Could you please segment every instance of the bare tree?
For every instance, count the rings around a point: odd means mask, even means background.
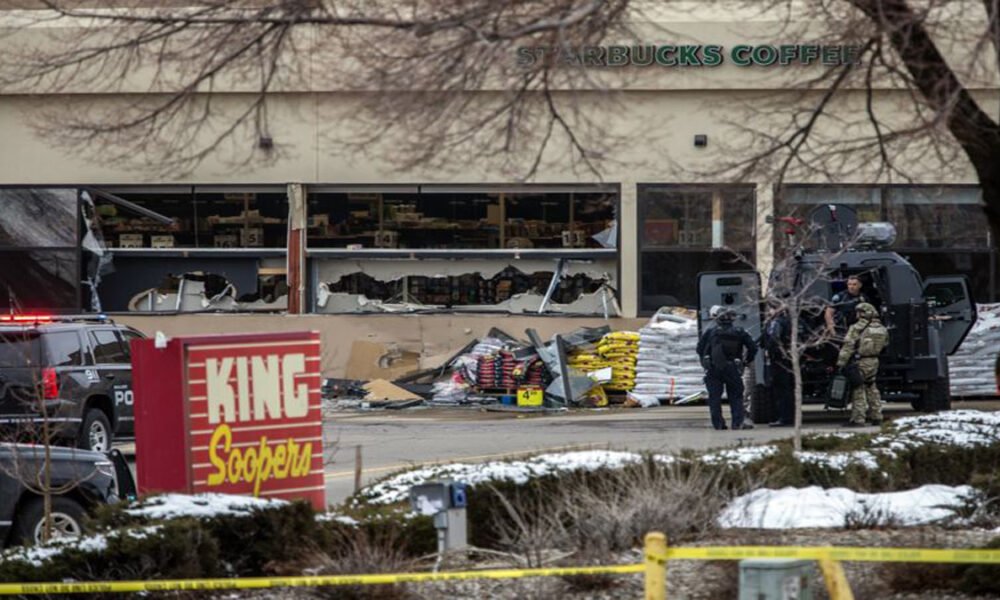
[[[25,420],[5,423],[0,438],[4,442],[30,441],[33,445],[6,444],[0,456],[0,475],[14,479],[31,495],[42,500],[42,518],[41,541],[48,541],[53,535],[53,498],[65,495],[95,475],[97,471],[80,471],[73,479],[53,478],[53,446],[58,443],[60,434],[51,414],[44,387],[55,383],[46,381],[42,371],[46,364],[40,338],[31,328],[17,326],[0,330],[0,365],[6,372],[0,396],[3,411],[9,416],[20,413]]]
[[[803,253],[809,251],[821,235],[820,229],[814,224],[800,221],[791,221],[788,247],[784,257],[775,264],[771,272],[771,282],[764,291],[754,290],[754,299],[761,298],[764,305],[769,308],[768,321],[783,313],[787,315],[789,323],[788,342],[779,348],[784,360],[771,365],[771,369],[788,369],[793,378],[794,424],[793,447],[795,451],[801,451],[804,394],[803,379],[803,362],[809,353],[820,353],[831,348],[838,342],[828,331],[822,318],[829,303],[829,297],[817,295],[816,290],[825,288],[832,280],[841,256],[857,247],[857,237],[845,239],[838,249],[815,254],[821,260],[811,263],[808,269],[801,268],[800,260]],[[767,330],[767,321],[762,326],[762,333]]]
[[[402,2],[295,0],[207,0],[192,3],[112,2],[82,4],[65,0],[35,0],[34,8],[9,17],[14,27],[0,65],[0,80],[8,90],[45,94],[71,93],[82,88],[106,95],[90,102],[75,98],[73,111],[54,102],[35,123],[44,136],[64,144],[95,146],[98,160],[142,165],[163,173],[188,172],[210,157],[228,156],[238,166],[273,162],[291,150],[271,129],[274,94],[334,90],[355,92],[358,102],[329,117],[342,120],[343,147],[370,151],[383,142],[399,166],[448,165],[460,147],[463,157],[500,161],[515,175],[529,180],[550,160],[567,161],[598,178],[607,169],[615,142],[592,98],[617,89],[630,70],[602,70],[598,45],[636,42],[635,23],[653,26],[643,11],[684,10],[682,2],[622,0],[407,0]],[[752,99],[744,110],[763,119],[734,117],[734,124],[748,135],[738,137],[738,159],[723,166],[733,179],[762,174],[779,183],[799,172],[836,182],[860,170],[878,180],[912,180],[922,172],[968,164],[980,180],[987,217],[995,238],[1000,238],[1000,123],[984,109],[978,90],[995,89],[1000,65],[1000,20],[996,0],[808,0],[772,0],[768,3],[746,2],[744,7],[785,16],[784,37],[856,47],[854,60],[797,76],[770,105]],[[884,100],[883,90],[894,91],[894,99]],[[720,15],[732,4],[718,3]]]

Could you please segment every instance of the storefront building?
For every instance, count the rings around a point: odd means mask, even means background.
[[[85,149],[54,146],[32,132],[35,101],[21,94],[0,95],[0,127],[6,134],[0,170],[0,310],[105,311],[133,321],[142,329],[220,331],[259,326],[270,330],[302,328],[295,314],[310,317],[309,326],[392,338],[412,312],[428,323],[458,323],[478,336],[503,315],[544,315],[547,329],[562,330],[568,317],[621,318],[625,328],[665,305],[695,306],[697,272],[755,267],[767,271],[785,249],[784,235],[774,219],[787,214],[805,215],[814,205],[836,202],[852,205],[864,220],[893,221],[899,233],[895,248],[926,274],[967,274],[979,302],[1000,301],[997,241],[989,236],[973,171],[964,165],[925,169],[905,184],[888,181],[874,167],[841,173],[836,180],[808,172],[790,172],[780,184],[764,175],[735,180],[710,175],[705,167],[725,156],[747,111],[757,108],[757,97],[780,95],[785,84],[809,75],[809,65],[735,64],[728,58],[713,68],[646,67],[619,93],[605,125],[624,141],[612,147],[599,177],[553,152],[528,182],[519,182],[517,169],[455,156],[447,169],[401,169],[390,152],[344,155],[332,141],[343,121],[330,118],[365,100],[337,89],[290,89],[271,96],[272,137],[293,150],[261,165],[232,168],[224,155],[212,156],[184,176],[169,176],[102,162]],[[776,23],[758,15],[744,20],[715,14],[695,23],[680,18],[690,38],[728,48],[751,41],[779,44]],[[864,89],[844,90],[841,115],[859,118]],[[573,94],[583,110],[606,111],[604,91]],[[887,110],[906,101],[902,90],[878,89],[876,103]],[[235,320],[200,318],[189,313],[240,313]],[[994,104],[1000,102],[997,86],[974,90]],[[78,97],[69,93],[48,100],[72,107]]]

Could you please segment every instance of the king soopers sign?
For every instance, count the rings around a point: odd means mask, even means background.
[[[517,47],[516,52],[517,66],[527,68],[540,64],[548,64],[605,67],[650,66],[673,67],[716,67],[728,62],[739,67],[778,65],[782,66],[819,64],[829,66],[856,64],[860,61],[861,47],[850,45],[749,45],[741,44],[728,49],[720,45],[658,45],[558,47]]]

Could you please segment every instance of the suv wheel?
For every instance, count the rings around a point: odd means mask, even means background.
[[[83,532],[83,520],[86,515],[84,508],[77,502],[69,498],[61,496],[56,496],[51,499],[51,539],[81,536]],[[17,541],[27,544],[39,544],[42,540],[45,524],[43,498],[38,497],[30,500],[18,511],[14,527],[14,536]]]
[[[84,449],[102,452],[110,451],[112,443],[113,433],[109,421],[103,411],[96,408],[91,408],[85,414],[77,442],[77,447]]]

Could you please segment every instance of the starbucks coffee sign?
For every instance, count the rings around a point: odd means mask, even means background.
[[[717,67],[727,62],[739,67],[807,65],[818,64],[829,66],[856,64],[860,61],[861,47],[849,45],[736,45],[729,48],[719,45],[658,45],[557,47],[520,47],[516,49],[517,65],[527,68],[542,63],[565,65],[602,67],[650,66],[671,67]]]

